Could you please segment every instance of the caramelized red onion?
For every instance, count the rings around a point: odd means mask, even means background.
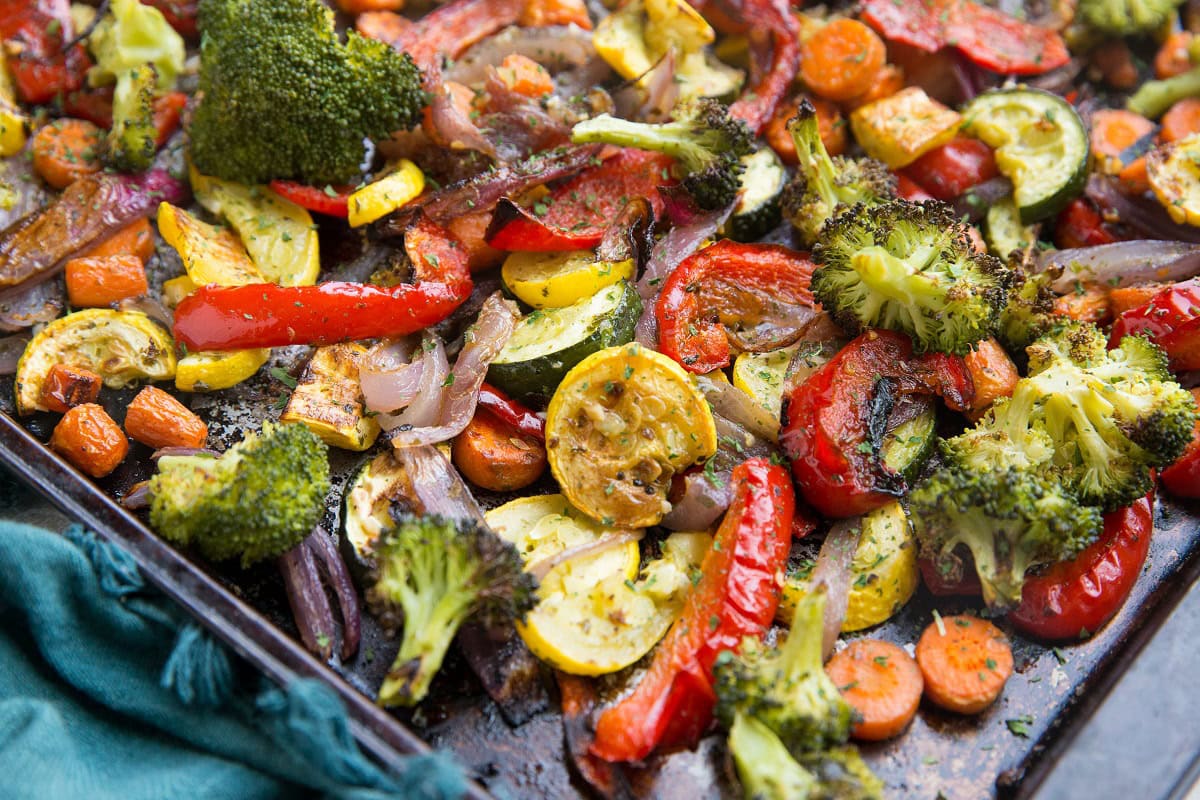
[[[409,338],[382,341],[372,346],[360,363],[359,378],[365,406],[368,411],[382,413],[394,412],[409,405],[416,396],[420,383],[423,362],[410,363],[413,347]]]
[[[142,313],[169,329],[173,326],[174,318],[173,312],[165,306],[161,300],[151,295],[143,295],[138,297],[122,299],[117,306],[122,311],[133,311]]]
[[[20,358],[31,337],[26,334],[17,334],[0,338],[0,375],[10,375],[15,373]]]
[[[574,546],[529,565],[525,570],[541,581],[556,567],[568,561],[578,558],[599,554],[631,542],[637,542],[642,539],[645,533],[644,529],[633,531],[614,531],[606,534],[596,541]]]
[[[516,305],[497,293],[486,300],[475,324],[467,335],[467,342],[458,356],[453,368],[443,381],[441,404],[432,420],[415,420],[415,416],[406,417],[412,406],[397,418],[401,422],[398,426],[390,429],[387,434],[394,447],[401,448],[438,443],[450,439],[464,430],[474,414],[480,389],[492,361],[497,357],[512,333],[519,315]]]
[[[858,547],[862,527],[860,518],[838,520],[829,531],[820,549],[809,583],[814,587],[824,586],[826,596],[822,640],[823,657],[827,660],[839,635],[846,615],[852,575],[851,566],[854,555]]]
[[[345,564],[327,533],[318,526],[306,539],[277,558],[295,623],[305,648],[326,659],[330,657],[335,633],[337,628],[322,579],[328,581],[337,598],[342,622],[342,659],[348,659],[356,652],[360,641],[361,618],[356,592]]]
[[[373,393],[369,400],[364,396],[368,409],[382,411],[376,418],[383,430],[390,431],[406,426],[412,428],[432,425],[443,403],[442,391],[450,371],[444,345],[439,338],[425,333],[417,358],[404,369],[393,374],[394,385],[382,397]],[[400,404],[389,408],[385,403],[394,400]]]
[[[1051,285],[1056,292],[1063,293],[1069,292],[1079,283],[1094,283],[1112,287],[1184,280],[1200,274],[1200,243],[1154,240],[1132,240],[1097,246],[1045,252],[1038,257],[1038,265],[1042,270],[1062,268],[1062,273]]]
[[[739,425],[757,437],[772,443],[778,443],[780,422],[742,390],[725,381],[715,381],[703,374],[696,377],[698,386],[716,414]]]
[[[1170,240],[1200,243],[1200,228],[1189,225],[1181,225],[1172,221],[1164,208],[1154,198],[1144,195],[1134,197],[1123,192],[1110,176],[1092,175],[1089,179],[1085,191],[1086,196],[1093,200],[1103,210],[1115,215],[1118,221],[1141,233],[1145,238],[1157,240]]]
[[[24,330],[37,323],[48,322],[59,316],[65,305],[65,294],[61,281],[45,279],[43,280],[32,280],[24,284],[0,290],[0,331],[7,332]]]
[[[469,488],[441,450],[432,445],[422,445],[395,450],[394,457],[410,477],[417,501],[425,514],[433,514],[455,519],[465,519],[484,525],[483,514]]]

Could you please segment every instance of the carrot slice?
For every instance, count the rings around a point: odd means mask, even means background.
[[[1124,189],[1133,194],[1142,194],[1151,190],[1148,178],[1146,157],[1142,156],[1129,163],[1118,174],[1118,179]]]
[[[926,628],[916,647],[916,660],[923,678],[925,696],[936,705],[947,710],[964,714],[976,714],[990,706],[999,696],[1013,669],[1013,658],[1011,648],[1003,632],[990,622],[968,615],[956,615],[939,620]]]
[[[1154,131],[1154,124],[1149,119],[1130,111],[1122,109],[1100,109],[1092,115],[1091,148],[1094,157],[1111,172],[1118,172],[1123,166],[1120,159],[1121,153],[1140,139]]]
[[[102,166],[100,159],[103,131],[97,126],[85,120],[70,118],[63,118],[43,126],[35,135],[32,142],[33,168],[51,187],[63,189],[81,177],[98,172]]]
[[[1192,68],[1189,50],[1193,37],[1193,33],[1186,31],[1179,31],[1170,34],[1163,43],[1155,56],[1154,63],[1155,76],[1159,79],[1166,79],[1186,72]]]
[[[1143,285],[1115,288],[1110,290],[1108,294],[1108,303],[1112,316],[1116,318],[1126,311],[1143,306],[1169,285],[1162,283],[1152,283]]]
[[[924,680],[916,661],[897,645],[882,640],[858,639],[834,655],[826,665],[826,671],[848,703],[859,713],[861,719],[852,730],[852,737],[866,741],[879,741],[897,736],[905,730],[915,715],[924,689]]]
[[[136,256],[143,264],[149,260],[155,251],[155,243],[154,234],[148,219],[142,218],[119,230],[111,236],[81,253],[79,257],[94,258],[104,258],[112,256]]]
[[[93,403],[85,403],[69,409],[54,428],[50,443],[51,447],[82,471],[96,478],[107,476],[124,460],[129,448],[128,440],[120,428],[101,406]]]
[[[1055,313],[1080,321],[1098,324],[1103,322],[1111,317],[1108,293],[1104,287],[1092,285],[1079,286],[1076,291],[1059,297],[1055,300],[1054,307]]]
[[[93,403],[98,398],[103,380],[100,375],[85,368],[68,366],[60,363],[52,366],[43,382],[41,392],[41,400],[48,410],[58,413],[64,413],[73,407],[87,403]]]
[[[798,163],[795,144],[787,127],[787,121],[796,116],[801,98],[797,97],[783,102],[765,128],[763,134],[767,142],[785,164],[794,165]],[[819,131],[823,144],[830,155],[840,155],[845,151],[847,144],[846,123],[838,106],[830,101],[811,95],[807,97],[816,111]]]
[[[1175,103],[1162,117],[1160,135],[1162,140],[1166,142],[1173,142],[1184,138],[1191,134],[1200,131],[1200,98],[1192,97],[1183,99]]]
[[[206,425],[198,416],[170,394],[155,387],[147,386],[138,393],[128,407],[125,420],[125,430],[131,438],[155,449],[170,447],[185,447],[197,448],[205,446],[208,431]]]
[[[870,87],[864,93],[844,102],[843,106],[849,111],[895,94],[905,87],[905,77],[902,68],[886,63],[872,78]]]
[[[801,76],[805,84],[814,92],[830,100],[841,101],[849,100],[863,94],[869,90],[876,75],[885,63],[886,49],[882,40],[871,28],[856,20],[844,18],[832,21],[814,33],[801,44]]]
[[[1001,345],[993,337],[980,342],[975,349],[964,357],[964,362],[971,376],[975,388],[975,392],[970,411],[970,415],[980,415],[990,407],[997,398],[1011,396],[1020,377],[1016,366]]]
[[[514,491],[529,486],[541,476],[547,464],[547,455],[544,445],[532,437],[523,435],[488,411],[479,410],[464,431],[455,439],[452,450],[453,462],[470,482],[482,488],[494,491]]]
[[[534,60],[518,53],[512,53],[505,57],[497,69],[497,74],[502,82],[513,92],[532,99],[539,99],[554,92],[554,83],[548,71]]]
[[[128,298],[139,296],[148,293],[148,283],[143,262],[135,255],[116,255],[100,258],[77,258],[69,260],[65,266],[65,277],[68,296],[72,306],[84,308],[104,307]]]

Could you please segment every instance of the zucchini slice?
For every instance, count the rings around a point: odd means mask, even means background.
[[[1028,224],[1055,215],[1082,191],[1087,177],[1090,155],[1087,129],[1073,107],[1061,97],[1036,89],[1018,87],[1013,89],[991,91],[977,97],[964,110],[963,130],[996,149],[996,160],[999,171],[1013,181],[1015,201],[1020,211],[1021,222]]]
[[[354,451],[364,451],[374,443],[380,432],[380,427],[374,418],[366,415],[359,380],[359,366],[367,351],[366,347],[358,343],[341,343],[317,348],[304,369],[280,418],[280,422],[304,424],[328,445]]]
[[[592,296],[606,287],[634,277],[634,263],[632,259],[612,262],[597,259],[594,253],[586,249],[553,253],[517,251],[508,255],[501,269],[501,277],[506,288],[519,300],[535,309],[556,308],[565,307]]]
[[[602,289],[592,296],[567,307],[535,311],[523,318],[499,355],[489,368],[488,381],[518,398],[549,397],[567,372],[586,357],[605,348],[624,344],[632,340],[636,324],[642,310],[640,296],[630,283],[623,281]]]
[[[1192,134],[1184,138],[1168,144],[1151,152],[1147,159],[1147,170],[1149,182],[1157,198],[1177,224],[1200,225],[1200,164],[1200,134]]]
[[[17,412],[22,415],[48,410],[42,403],[41,392],[46,376],[55,364],[86,368],[101,375],[107,388],[120,388],[142,379],[167,380],[174,377],[177,365],[172,337],[167,331],[142,312],[89,309],[55,319],[28,343],[18,363],[15,382]]]
[[[984,228],[985,241],[991,254],[1005,261],[1015,252],[1026,250],[1038,238],[1038,226],[1022,224],[1019,212],[1012,198],[1006,198],[990,206],[986,212]]]
[[[342,527],[346,541],[352,549],[355,561],[362,565],[373,560],[374,549],[380,534],[393,526],[396,514],[417,512],[409,499],[415,496],[411,477],[389,450],[364,463],[345,489],[342,512]]]
[[[730,238],[740,242],[756,241],[781,223],[780,197],[787,182],[787,174],[784,166],[771,147],[764,147],[741,158],[744,170],[740,178],[742,193],[729,220],[722,231]]]
[[[916,417],[901,424],[885,436],[881,448],[885,465],[903,476],[906,481],[912,481],[933,452],[937,439],[936,431],[937,417],[934,407],[930,404]]]

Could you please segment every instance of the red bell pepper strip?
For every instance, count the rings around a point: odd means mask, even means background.
[[[779,600],[779,582],[790,548],[794,503],[793,487],[785,469],[761,457],[738,464],[732,474],[733,501],[702,564],[700,581],[689,594],[682,613],[655,652],[652,662],[631,694],[600,714],[590,752],[608,761],[638,761],[649,755],[655,748],[694,744],[710,723],[715,702],[712,668],[719,652],[739,649],[744,636],[761,636],[770,625]]]
[[[159,10],[172,28],[182,36],[186,38],[195,38],[198,34],[198,0],[141,0],[146,4]]]
[[[545,423],[543,419],[526,406],[510,398],[500,390],[484,382],[481,387],[477,405],[487,410],[519,432],[537,439],[545,442]]]
[[[1166,288],[1144,305],[1121,314],[1113,324],[1108,346],[1116,347],[1125,335],[1142,334],[1154,341],[1166,351],[1173,369],[1183,371],[1200,369],[1200,278],[1194,278]]]
[[[1100,212],[1086,198],[1076,198],[1055,218],[1053,240],[1060,249],[1071,249],[1113,243],[1120,240],[1109,228]]]
[[[1022,603],[1008,616],[1014,627],[1023,633],[1040,639],[1057,640],[1077,639],[1095,633],[1121,608],[1140,574],[1148,553],[1153,527],[1153,492],[1127,507],[1105,514],[1103,530],[1098,540],[1069,561],[1057,563],[1040,574],[1027,577],[1022,590]]]
[[[658,189],[673,184],[669,171],[674,160],[665,155],[632,149],[621,149],[613,156],[583,171],[536,202],[530,210],[506,199],[499,202],[485,237],[487,244],[495,249],[547,252],[595,248],[602,240],[605,233],[631,198],[647,198],[658,216],[664,205]]]
[[[751,54],[757,62],[761,60],[760,53],[770,47],[770,62],[758,65],[761,77],[755,85],[747,89],[730,107],[730,115],[743,120],[755,134],[759,134],[771,119],[795,77],[800,63],[800,36],[798,26],[788,7],[786,0],[744,0],[743,15],[750,27],[748,33]]]
[[[941,597],[948,596],[981,596],[983,590],[973,566],[964,565],[957,580],[953,580],[942,573],[932,559],[918,558],[918,564],[924,584],[933,595]]]
[[[999,174],[991,147],[978,140],[960,136],[922,156],[903,170],[904,174],[938,200],[950,201],[960,196],[973,186],[995,177]]]
[[[348,217],[348,204],[349,196],[353,191],[351,187],[329,187],[320,188],[286,180],[274,180],[269,183],[271,189],[286,199],[312,212],[344,219]]]
[[[254,284],[230,287],[211,285],[198,288],[176,308],[174,330],[176,339],[192,350],[242,349],[300,344],[324,345],[337,342],[408,335],[441,321],[470,296],[472,287],[466,250],[444,228],[420,217],[405,231],[405,249],[413,267],[415,283],[387,287],[345,282],[331,282],[315,286],[282,287],[274,284]]]
[[[1182,456],[1171,465],[1160,472],[1160,478],[1166,489],[1176,496],[1190,498],[1200,498],[1200,418],[1198,418],[1193,431],[1193,436]],[[1191,390],[1198,408],[1200,408],[1200,387]]]
[[[975,390],[963,359],[939,353],[914,357],[910,338],[900,333],[877,329],[860,335],[785,397],[780,444],[792,463],[792,471],[798,487],[808,504],[827,517],[846,517],[864,514],[901,496],[907,487],[902,476],[885,466],[878,448],[882,433],[873,422],[873,408],[885,381],[893,396],[916,394],[942,396],[949,406],[959,411],[970,405]]]
[[[744,244],[723,240],[694,253],[679,264],[663,285],[656,307],[660,351],[678,362],[691,372],[699,374],[725,367],[730,363],[730,347],[725,328],[719,319],[751,310],[737,307],[754,297],[787,305],[815,305],[810,286],[814,265],[804,254],[774,244]]]
[[[970,0],[865,0],[861,17],[884,37],[932,53],[946,46],[954,46],[976,65],[998,73],[1020,75],[1038,75],[1064,65],[1070,58],[1066,45],[1057,33],[1026,22]]]
[[[63,97],[63,110],[66,115],[84,119],[106,129],[111,128],[113,119],[113,87],[102,87],[97,89],[73,91]],[[155,98],[153,119],[156,130],[156,146],[161,148],[178,128],[188,97],[184,92],[169,92]]]
[[[18,96],[24,103],[43,104],[57,96],[80,88],[91,62],[83,45],[78,44],[63,52],[63,46],[75,35],[67,0],[0,0],[0,33],[7,55],[7,60]]]

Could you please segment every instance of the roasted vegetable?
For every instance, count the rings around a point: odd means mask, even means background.
[[[947,205],[896,200],[878,206],[859,204],[824,227],[812,254],[818,265],[811,282],[814,295],[842,327],[855,334],[870,328],[884,328],[910,334],[917,353],[933,351],[964,355],[977,342],[994,334],[1011,277],[1000,260],[974,250],[966,226],[957,220]]]
[[[467,521],[452,521],[434,516],[401,518],[392,529],[383,533],[375,547],[377,577],[367,595],[368,603],[384,617],[385,625],[403,618],[403,633],[400,649],[379,691],[378,702],[382,706],[414,705],[424,698],[460,625],[470,616],[506,620],[521,617],[535,605],[537,582],[524,570],[517,550],[486,527]]]
[[[850,124],[856,139],[869,156],[879,159],[892,169],[897,169],[908,165],[927,152],[947,143],[955,136],[961,123],[961,115],[929,97],[920,87],[909,87],[897,93],[859,107],[850,116]]]
[[[881,162],[868,158],[830,157],[821,139],[817,115],[813,105],[806,100],[799,107],[797,115],[788,124],[798,155],[797,174],[785,189],[782,199],[783,215],[793,223],[804,245],[811,246],[826,223],[847,208],[859,203],[870,205],[887,201],[895,196],[896,178]]]
[[[363,451],[372,446],[380,432],[379,423],[365,412],[358,375],[360,363],[368,349],[356,341],[317,348],[302,372],[279,420],[285,423],[302,423],[328,445],[352,451]]]
[[[239,559],[243,566],[286,552],[310,534],[324,510],[324,501],[330,485],[326,446],[304,426],[264,423],[261,433],[248,432],[242,440],[217,458],[208,455],[164,456],[158,460],[158,471],[149,482],[151,524],[160,535],[178,544],[192,547],[211,560]]]
[[[154,123],[156,78],[154,70],[149,64],[144,64],[119,76],[113,99],[113,124],[108,134],[106,160],[116,169],[127,172],[138,172],[149,168],[155,155],[158,132]]]
[[[387,44],[347,32],[344,45],[333,27],[333,13],[317,0],[278,0],[268,3],[245,0],[201,0],[200,26],[204,33],[201,49],[200,101],[190,128],[194,163],[201,172],[245,184],[265,183],[273,179],[295,179],[318,186],[357,178],[365,155],[363,139],[378,139],[415,124],[426,101],[419,73],[411,58],[395,52]]]
[[[572,131],[572,140],[577,143],[605,143],[665,153],[676,159],[676,171],[682,187],[700,208],[708,210],[723,208],[734,201],[740,188],[739,177],[744,169],[741,158],[752,153],[753,135],[742,121],[729,116],[728,108],[713,100],[701,100],[675,108],[671,122],[656,125],[627,121],[604,114],[577,124]]]
[[[1114,37],[1157,32],[1172,19],[1182,0],[1080,0],[1077,11],[1079,18],[1089,27]]]

